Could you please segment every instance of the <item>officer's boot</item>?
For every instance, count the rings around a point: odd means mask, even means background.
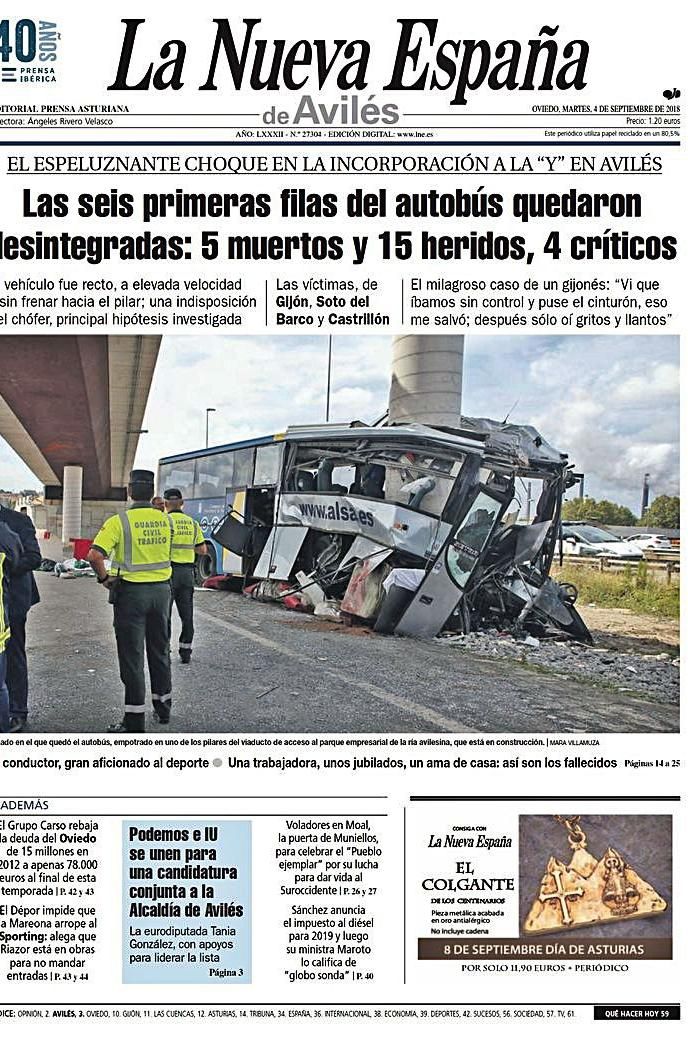
[[[189,664],[191,660],[192,652],[191,647],[181,646],[179,648],[179,656],[182,664]]]
[[[121,721],[108,727],[106,732],[115,734],[138,733],[145,733],[145,710],[134,712],[128,711],[125,706],[125,713]]]
[[[162,725],[169,725],[172,703],[171,694],[161,695],[153,694],[153,708],[157,721]]]

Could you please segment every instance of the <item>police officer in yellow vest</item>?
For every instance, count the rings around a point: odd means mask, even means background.
[[[182,663],[189,664],[191,659],[194,630],[193,618],[194,598],[194,579],[195,557],[206,553],[207,547],[201,527],[192,517],[183,512],[183,497],[179,488],[169,488],[164,492],[165,506],[173,527],[173,540],[171,556],[172,564],[172,600],[176,605],[182,624],[179,642],[179,653]]]
[[[167,514],[150,506],[154,491],[154,473],[144,470],[131,470],[129,484],[130,506],[122,513],[107,519],[95,538],[87,557],[99,581],[109,590],[114,612],[114,626],[121,679],[124,686],[124,716],[122,722],[107,729],[112,732],[145,732],[145,687],[144,653],[147,657],[154,713],[161,724],[169,723],[172,699],[170,657],[170,603],[172,527]],[[109,574],[105,566],[107,555],[112,555],[112,565]]]

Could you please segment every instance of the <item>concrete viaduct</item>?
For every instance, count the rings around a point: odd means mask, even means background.
[[[43,335],[13,335],[0,337],[0,434],[45,485],[47,528],[60,532],[65,543],[73,537],[92,536],[104,517],[123,506],[129,473],[134,461],[161,340],[160,336]]]

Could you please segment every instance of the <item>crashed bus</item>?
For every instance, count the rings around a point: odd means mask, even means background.
[[[494,627],[515,634],[564,635],[589,643],[592,637],[575,607],[576,587],[558,583],[549,576],[560,541],[561,510],[564,493],[577,480],[566,455],[550,445],[534,427],[463,416],[458,428],[402,425],[333,424],[289,427],[284,433],[162,459],[159,465],[159,489],[180,486],[186,499],[185,509],[200,521],[213,547],[201,574],[221,573],[238,578],[260,597],[282,598],[314,589],[343,613],[368,622],[381,632],[430,638],[447,629],[463,633]]]

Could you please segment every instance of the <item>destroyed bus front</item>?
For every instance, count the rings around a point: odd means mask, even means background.
[[[370,427],[361,425],[291,428],[281,435],[279,478],[259,520],[243,518],[235,509],[211,533],[217,543],[242,557],[243,578],[266,583],[264,594],[276,596],[314,584],[346,613],[371,621],[378,617],[386,599],[383,588],[403,583],[407,602],[387,631],[431,637],[447,626],[464,632],[484,626],[545,631],[548,625],[585,640],[590,636],[573,607],[576,593],[570,586],[558,587],[548,576],[558,540],[563,492],[573,480],[565,455],[550,447],[533,428],[464,418],[460,431],[418,425]]]

